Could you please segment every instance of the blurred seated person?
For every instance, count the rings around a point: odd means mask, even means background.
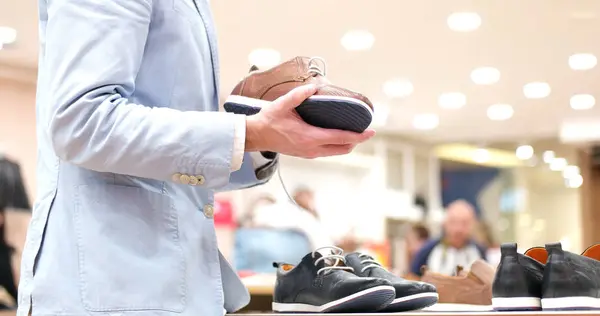
[[[253,223],[254,227],[258,227],[280,229],[292,229],[303,233],[307,236],[313,249],[325,246],[332,246],[333,242],[326,228],[322,225],[317,212],[314,206],[314,193],[309,189],[303,187],[296,190],[293,194],[294,202],[289,201],[259,206],[254,210],[253,219]]]
[[[428,228],[421,224],[412,225],[406,236],[406,242],[408,253],[409,259],[410,263],[416,255],[421,249],[430,239],[430,233]]]
[[[264,193],[258,196],[251,205],[250,209],[246,213],[242,215],[238,222],[240,227],[251,227],[255,226],[254,221],[254,215],[257,209],[259,209],[264,206],[274,205],[277,201],[269,194]]]
[[[477,259],[486,259],[486,250],[475,242],[473,238],[474,229],[477,222],[476,215],[473,207],[467,202],[463,200],[458,200],[453,202],[447,207],[443,226],[443,234],[441,238],[430,241],[424,245],[421,249],[415,256],[411,264],[411,273],[421,276],[421,266],[427,266],[430,271],[448,275],[454,275],[457,266],[469,267]]]
[[[477,226],[475,235],[474,240],[480,245],[487,249],[486,255],[488,263],[495,266],[499,264],[500,260],[500,244],[496,240],[493,230],[487,223],[483,222],[479,222]]]

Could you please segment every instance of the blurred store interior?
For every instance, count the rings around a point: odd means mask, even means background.
[[[276,175],[267,185],[241,191],[218,193],[215,218],[220,247],[242,276],[270,274],[273,257],[297,258],[320,245],[327,243],[372,254],[398,274],[409,274],[412,256],[424,239],[439,238],[446,220],[445,207],[457,201],[473,209],[477,219],[467,236],[486,247],[490,263],[495,260],[500,242],[516,242],[523,249],[559,240],[565,249],[579,253],[592,243],[599,242],[600,206],[596,200],[598,178],[593,151],[600,138],[600,111],[595,98],[600,96],[600,69],[596,62],[600,52],[600,2],[592,0],[568,1],[532,0],[528,1],[408,0],[378,1],[308,0],[294,5],[282,0],[211,0],[219,36],[222,100],[252,64],[264,69],[298,55],[322,57],[327,63],[327,76],[333,82],[365,93],[374,101],[376,137],[347,156],[309,160],[281,157],[281,176],[285,189]],[[36,153],[35,106],[38,47],[36,1],[0,1],[0,157],[18,164],[29,201],[33,203],[36,193]],[[27,221],[20,217],[5,224],[13,226],[18,244]],[[288,194],[306,208],[303,214],[289,200]]]

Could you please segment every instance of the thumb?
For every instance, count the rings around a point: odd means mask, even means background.
[[[310,85],[305,85],[297,87],[286,94],[282,96],[273,102],[277,105],[277,108],[282,109],[288,109],[290,110],[295,108],[299,105],[305,100],[316,93],[317,89],[316,85],[312,84],[308,84]]]

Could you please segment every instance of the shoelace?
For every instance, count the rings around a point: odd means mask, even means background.
[[[353,268],[346,266],[337,266],[341,262],[345,264],[345,259],[343,255],[343,251],[341,248],[333,246],[328,246],[324,247],[320,247],[313,251],[311,255],[314,260],[315,254],[321,250],[331,250],[331,254],[325,255],[319,258],[314,261],[315,266],[317,266],[319,262],[329,260],[335,260],[335,262],[329,265],[325,266],[317,271],[317,274],[323,274],[329,271],[338,270],[343,270],[353,272],[354,270]]]
[[[374,260],[374,258],[368,255],[360,253],[358,258],[365,259],[359,262],[362,264],[368,264],[362,268],[360,272],[362,273],[368,269],[371,268],[376,268],[374,267],[380,268],[385,270],[378,262]]]
[[[308,68],[307,72],[310,74],[315,74],[325,76],[326,72],[326,64],[325,60],[321,57],[316,56],[309,59],[308,64]],[[298,205],[287,189],[282,176],[281,171],[281,164],[277,170],[277,174],[281,185],[284,192],[291,203],[297,207],[302,209],[302,207]],[[323,248],[328,248],[327,246]],[[320,63],[315,62],[321,62]]]
[[[315,74],[323,76],[327,75],[326,74],[326,63],[324,59],[320,57],[316,56],[311,58],[310,58],[308,62],[308,68],[307,72],[310,74]],[[320,65],[316,63],[314,62],[320,62]]]

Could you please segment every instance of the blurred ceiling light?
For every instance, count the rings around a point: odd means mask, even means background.
[[[17,37],[17,34],[16,29],[8,27],[2,26],[0,26],[0,44],[11,44],[15,42]]]
[[[532,146],[528,145],[521,145],[516,149],[515,153],[517,157],[518,158],[522,160],[527,160],[532,158],[534,153],[534,150]]]
[[[435,147],[434,151],[437,157],[444,160],[454,161],[469,164],[475,164],[474,157],[483,156],[486,154],[477,153],[482,147],[475,146],[467,144],[455,143],[446,143],[448,144],[439,145]],[[490,148],[484,148],[488,153],[489,159],[484,162],[476,163],[482,165],[497,168],[511,168],[524,166],[524,161],[517,159],[514,152],[505,150]]]
[[[595,97],[591,95],[587,94],[576,94],[578,95],[573,95],[570,99],[570,105],[572,109],[577,110],[585,110],[593,108],[595,105]]]
[[[507,104],[495,104],[490,106],[489,106],[487,110],[487,115],[490,120],[499,121],[507,120],[511,118],[513,116],[514,112],[513,107]]]
[[[576,175],[572,177],[570,177],[565,179],[566,185],[567,187],[572,188],[579,188],[583,183],[583,177],[580,175]]]
[[[409,80],[405,79],[393,79],[384,83],[383,91],[388,97],[395,98],[402,98],[407,97],[412,94],[414,90],[414,86]]]
[[[424,113],[426,114],[422,114],[416,115],[413,119],[413,127],[420,130],[428,130],[435,129],[439,124],[439,118],[437,115],[430,113]]]
[[[490,158],[490,154],[488,150],[483,148],[479,148],[477,149],[476,149],[473,155],[473,160],[478,163],[483,163],[487,162]]]
[[[562,171],[562,176],[565,178],[570,178],[575,176],[580,175],[580,169],[578,166],[572,165],[567,165]]]
[[[552,162],[553,161],[555,157],[555,153],[552,151],[544,151],[542,157],[543,157],[543,161],[548,164]]]
[[[549,166],[551,170],[556,171],[562,171],[568,164],[566,159],[564,158],[555,158],[550,162],[550,164]]]
[[[281,54],[277,51],[273,49],[267,48],[259,48],[261,49],[256,49],[252,51],[249,55],[248,59],[251,64],[256,66],[260,68],[269,68],[274,66],[280,63],[281,59]]]
[[[371,125],[373,127],[381,127],[386,125],[388,118],[390,109],[388,105],[389,104],[380,103],[376,103],[374,104],[374,108],[373,119]]]
[[[595,55],[587,53],[581,53],[575,54],[570,56],[568,61],[569,67],[573,70],[589,70],[593,68],[597,65],[597,58]]]
[[[473,70],[470,75],[471,80],[476,84],[481,85],[491,85],[497,83],[500,79],[500,72],[498,69],[491,67],[480,67]]]
[[[450,29],[457,32],[468,32],[473,31],[477,29],[481,26],[482,20],[480,16],[476,13],[472,12],[458,12],[452,14],[447,17],[447,23]]]
[[[362,51],[371,49],[374,43],[375,39],[372,33],[365,30],[351,30],[346,33],[341,39],[341,44],[346,50],[353,51]]]
[[[539,99],[544,98],[550,95],[551,91],[550,85],[548,83],[542,82],[534,82],[526,84],[523,88],[523,92],[526,98],[533,99]]]
[[[441,108],[448,109],[458,109],[464,107],[466,104],[466,97],[464,94],[457,92],[452,92],[450,93],[444,93],[440,95],[438,99],[438,103]]]

